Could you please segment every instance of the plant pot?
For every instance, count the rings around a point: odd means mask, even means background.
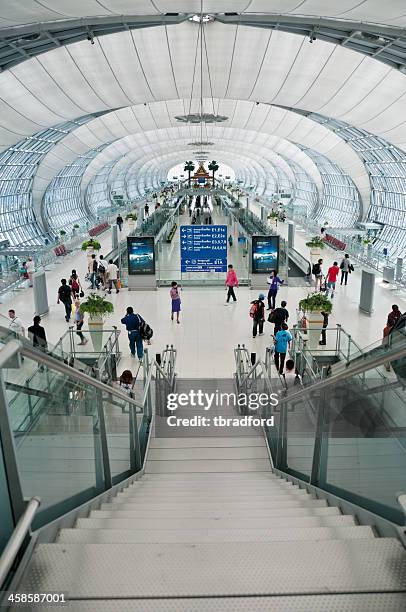
[[[92,253],[93,255],[95,251],[94,251],[93,247],[87,247],[86,250],[86,254],[88,262],[91,260],[92,256]]]
[[[100,353],[103,347],[103,318],[100,316],[91,316],[88,320],[88,326],[93,346],[94,351]]]
[[[308,324],[308,338],[307,349],[314,350],[319,349],[319,343],[321,336],[321,331],[323,326],[324,318],[320,311],[314,311],[306,313]]]
[[[129,231],[131,232],[132,231],[135,229],[135,221],[131,219],[129,219],[128,222]]]
[[[310,247],[310,259],[312,264],[317,263],[320,258],[321,252],[320,248],[318,247]]]

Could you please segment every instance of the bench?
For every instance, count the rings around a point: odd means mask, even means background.
[[[57,257],[61,256],[65,256],[67,253],[67,251],[65,245],[62,244],[62,245],[57,246],[54,250],[54,252]]]
[[[343,251],[346,249],[346,243],[345,243],[337,238],[329,234],[325,234],[325,240],[329,245],[338,250]]]
[[[104,222],[90,229],[88,233],[92,237],[96,236],[102,233],[107,230],[110,226],[108,222]]]

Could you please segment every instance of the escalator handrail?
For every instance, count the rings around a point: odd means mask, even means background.
[[[391,361],[394,361],[406,356],[406,344],[403,346],[388,352],[383,355],[372,357],[368,360],[364,360],[357,364],[350,363],[343,370],[338,373],[323,379],[317,381],[308,386],[304,387],[299,391],[292,393],[280,400],[279,404],[294,400],[299,398],[303,399],[303,393],[323,390],[340,382],[353,376],[361,374],[372,369],[374,369]]]

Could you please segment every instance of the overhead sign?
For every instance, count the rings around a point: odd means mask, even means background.
[[[227,225],[188,225],[186,226],[181,226],[180,231],[181,242],[180,246],[181,250],[181,272],[227,272]]]

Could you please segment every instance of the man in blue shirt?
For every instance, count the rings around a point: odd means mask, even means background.
[[[145,322],[143,318],[138,314],[134,314],[133,308],[130,306],[126,308],[127,315],[121,319],[121,323],[125,325],[128,333],[129,343],[131,354],[135,358],[135,349],[137,349],[137,354],[140,361],[142,361],[143,357],[143,341],[141,337],[140,330],[140,326]]]
[[[288,347],[290,348],[290,344],[292,337],[288,329],[288,325],[285,323],[282,324],[282,329],[278,331],[275,337],[275,350],[274,357],[275,365],[278,371],[281,376],[283,375],[284,366]]]

